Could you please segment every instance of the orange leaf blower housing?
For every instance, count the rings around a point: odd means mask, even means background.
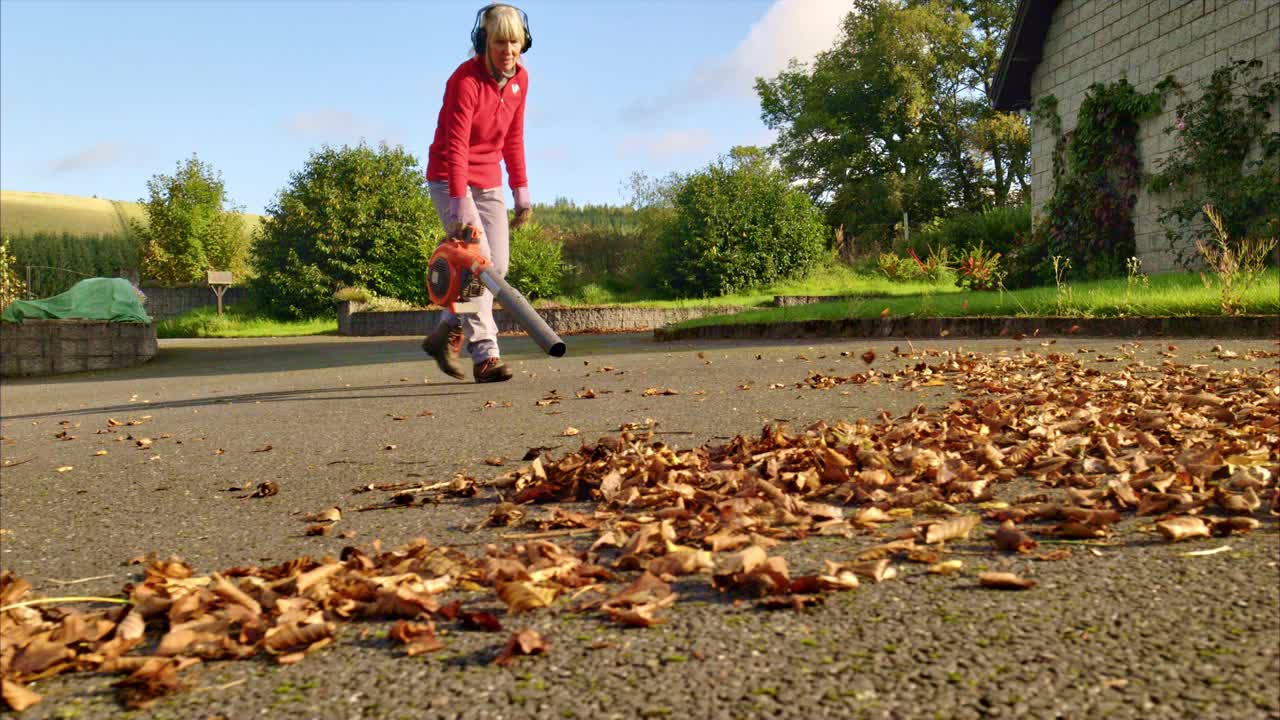
[[[429,259],[426,282],[429,297],[433,303],[456,313],[475,312],[477,308],[470,300],[487,288],[543,351],[554,357],[564,356],[566,349],[565,344],[537,313],[523,295],[495,272],[491,262],[480,253],[478,244],[479,232],[476,228],[467,226],[462,233],[469,242],[449,237],[437,247]]]

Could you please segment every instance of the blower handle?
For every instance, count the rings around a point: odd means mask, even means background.
[[[542,350],[553,357],[562,357],[566,351],[566,345],[533,308],[521,293],[492,271],[492,267],[487,267],[480,272],[481,282],[493,293],[495,297],[512,315],[519,325],[523,328]]]

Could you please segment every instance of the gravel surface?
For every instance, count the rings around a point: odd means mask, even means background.
[[[950,387],[841,386],[827,391],[795,388],[810,370],[843,375],[866,370],[862,352],[873,348],[882,372],[909,365],[890,351],[907,340],[654,342],[646,335],[569,336],[567,358],[547,359],[522,337],[502,341],[516,380],[499,386],[455,382],[438,372],[413,339],[345,338],[162,341],[157,358],[141,368],[1,383],[0,567],[26,578],[44,595],[115,594],[141,570],[127,560],[145,553],[182,556],[201,574],[237,565],[337,554],[344,545],[381,541],[389,548],[417,537],[477,552],[513,529],[477,528],[493,507],[493,495],[405,509],[357,511],[386,500],[389,493],[352,491],[371,483],[444,481],[459,473],[484,479],[512,469],[531,446],[559,456],[630,423],[656,421],[657,438],[679,448],[721,442],[779,420],[798,430],[813,422],[899,415],[920,404],[937,409],[957,395]],[[1168,544],[1127,520],[1113,545],[1075,548],[1065,561],[1039,562],[994,554],[983,530],[953,548],[967,553],[963,578],[934,576],[910,564],[893,580],[827,596],[825,604],[802,611],[769,611],[716,594],[704,577],[682,578],[664,626],[626,630],[592,615],[543,611],[502,618],[507,630],[533,627],[552,644],[548,654],[491,666],[508,634],[450,631],[441,652],[407,659],[382,622],[343,625],[337,643],[290,667],[265,659],[204,664],[186,672],[194,687],[132,717],[462,718],[1029,717],[1107,718],[1280,717],[1280,530],[1274,517],[1259,515],[1264,525],[1251,535]],[[1132,356],[1158,366],[1165,343],[1031,338],[914,342],[914,348]],[[77,675],[36,682],[45,699],[21,717],[122,717],[107,675]],[[777,547],[796,575],[820,569],[824,559],[849,560],[882,537],[818,537]],[[1238,368],[1276,360],[1219,360],[1212,348],[1277,350],[1275,341],[1179,340],[1178,362]],[[981,569],[1009,569],[1040,581],[1032,591],[982,590],[972,578]],[[345,514],[334,530],[356,531],[355,539],[307,536],[301,515],[337,505]],[[280,487],[271,498],[243,498],[268,479]],[[1224,545],[1232,549],[1209,557],[1184,554]],[[574,393],[588,387],[599,397],[579,400]],[[645,397],[654,386],[679,394]],[[537,405],[554,391],[560,402]]]

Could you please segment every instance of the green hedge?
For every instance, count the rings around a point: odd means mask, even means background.
[[[91,235],[76,235],[69,233],[36,233],[31,235],[21,234],[9,235],[10,247],[15,259],[15,269],[19,278],[25,281],[27,266],[31,266],[31,292],[36,297],[48,297],[63,292],[85,277],[112,277],[120,269],[136,269],[139,265],[140,250],[136,242],[126,236],[109,234]]]

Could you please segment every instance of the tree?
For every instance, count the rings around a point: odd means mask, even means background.
[[[825,230],[821,215],[804,193],[791,187],[787,177],[756,147],[736,147],[725,157],[711,163],[707,168],[679,178],[670,189],[655,194],[668,197],[672,207],[659,235],[658,276],[666,287],[678,296],[715,296],[756,287],[810,270],[821,256],[824,246]]]
[[[856,0],[833,47],[819,54],[811,67],[794,62],[774,79],[756,78],[764,123],[780,133],[770,151],[787,173],[825,207],[829,224],[844,225],[865,243],[886,239],[904,212],[919,222],[958,209],[969,210],[1008,203],[1014,196],[1010,187],[1020,181],[1025,187],[1027,147],[1023,122],[1012,118],[1023,129],[1021,140],[1006,120],[996,120],[987,100],[1014,0],[979,0],[944,2],[937,0]]]
[[[326,148],[313,152],[302,171],[292,174],[290,183],[267,210],[262,230],[253,247],[252,257],[258,276],[253,283],[268,312],[287,318],[314,317],[333,313],[332,293],[340,286],[362,286],[379,295],[417,303],[426,304],[425,274],[427,260],[443,233],[416,159],[401,148],[382,145],[376,150],[362,144],[356,147]]]
[[[147,278],[169,285],[204,281],[206,270],[238,270],[244,261],[247,246],[242,217],[226,208],[227,197],[221,174],[194,154],[187,161],[178,163],[174,175],[156,174],[147,183],[149,198],[140,200],[148,221],[144,224],[134,220],[132,226],[143,247],[141,274]]]

